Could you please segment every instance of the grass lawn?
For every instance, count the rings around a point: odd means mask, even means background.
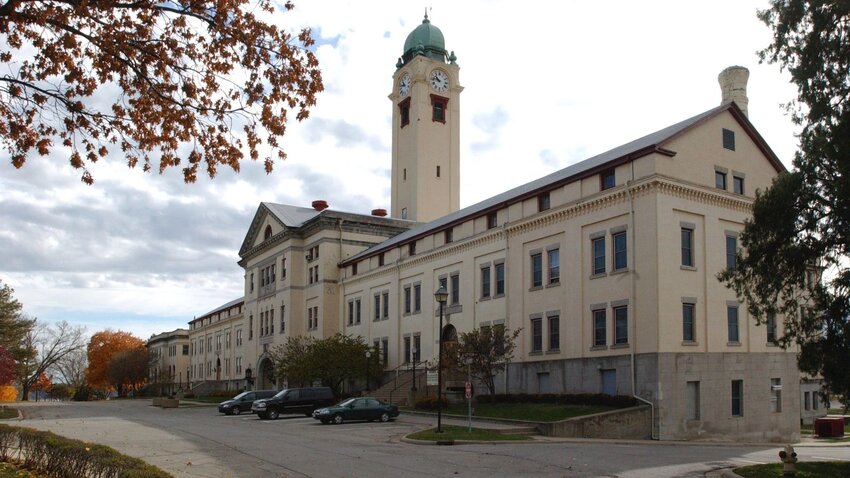
[[[527,421],[552,422],[580,416],[615,410],[615,407],[595,405],[565,405],[545,403],[478,403],[474,408],[474,416],[479,417],[513,419]],[[468,412],[466,404],[456,404],[444,409],[444,413],[466,416]]]
[[[0,462],[0,478],[38,478],[39,475],[33,474],[25,470],[19,469],[8,463]]]
[[[796,470],[797,468],[796,478],[845,478],[850,476],[850,462],[808,462],[806,463],[797,463]],[[782,465],[779,463],[756,465],[748,466],[736,469],[735,473],[745,478],[777,478],[782,477]]]
[[[8,407],[2,406],[4,407],[0,407],[0,419],[4,419],[17,418],[18,414],[17,410],[14,408]]]
[[[443,425],[443,433],[437,434],[435,428],[422,431],[408,435],[408,438],[420,440],[434,441],[455,440],[501,441],[520,441],[529,440],[530,437],[523,435],[502,434],[491,430],[472,428],[470,433],[466,427]]]

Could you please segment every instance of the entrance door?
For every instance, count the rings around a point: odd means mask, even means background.
[[[614,369],[601,370],[601,375],[602,389],[600,393],[613,396],[617,394],[617,389],[616,370]]]

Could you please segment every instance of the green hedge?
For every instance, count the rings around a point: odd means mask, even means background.
[[[602,394],[568,394],[563,395],[559,394],[497,394],[495,395],[480,395],[476,396],[476,400],[480,403],[550,403],[568,405],[600,405],[623,408],[637,405],[637,399],[627,396],[614,396]]]
[[[170,474],[139,459],[126,456],[107,446],[87,443],[59,436],[49,432],[0,424],[0,461],[17,463],[24,468],[53,477],[68,478],[84,477],[93,478],[174,478]]]

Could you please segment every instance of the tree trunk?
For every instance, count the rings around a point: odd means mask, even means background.
[[[30,387],[25,381],[22,385],[22,401],[28,401],[28,396],[30,389]]]

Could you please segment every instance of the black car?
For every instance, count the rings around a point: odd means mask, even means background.
[[[220,403],[218,407],[219,412],[230,415],[238,415],[243,412],[251,412],[251,408],[255,400],[268,398],[274,396],[277,391],[271,390],[259,390],[257,391],[247,391],[241,393],[229,400]]]
[[[379,420],[384,423],[400,415],[397,405],[388,404],[378,399],[367,397],[361,398],[350,398],[343,401],[334,406],[318,409],[313,414],[313,418],[320,421],[324,424],[331,423],[340,424],[345,421],[358,420],[365,420],[370,421]]]
[[[303,413],[307,416],[311,416],[314,410],[334,404],[334,395],[329,387],[309,387],[307,388],[290,388],[282,390],[272,397],[267,399],[255,401],[251,409],[262,419],[277,419],[281,413]]]

